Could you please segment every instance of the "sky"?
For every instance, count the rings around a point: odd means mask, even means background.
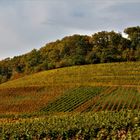
[[[117,32],[123,32],[124,28],[135,26],[140,26],[140,0],[0,0],[0,60],[9,57],[20,55],[28,52],[35,48],[38,49],[42,47],[47,43],[54,41],[58,39],[62,39],[63,37],[75,34],[90,35],[94,34],[95,32],[104,31],[111,31],[113,30]]]

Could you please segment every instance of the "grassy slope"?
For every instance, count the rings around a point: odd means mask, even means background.
[[[35,85],[40,86],[44,86],[63,85],[97,85],[124,85],[140,85],[139,80],[140,82],[140,62],[128,62],[126,63],[117,63],[97,64],[92,65],[76,66],[64,68],[63,68],[42,72],[21,78],[16,80],[10,81],[6,83],[0,85],[0,88],[15,87],[35,86]]]
[[[99,86],[97,87],[107,86],[108,88],[104,93],[108,92],[110,87],[115,87],[120,88],[122,85],[124,89],[121,90],[121,93],[123,93],[130,90],[124,88],[131,88],[132,94],[136,88],[135,94],[139,94],[140,78],[140,62],[128,62],[126,63],[118,63],[89,65],[81,66],[77,66],[71,67],[52,70],[42,72],[21,78],[16,80],[10,81],[0,85],[0,96],[3,100],[0,101],[0,113],[16,113],[31,112],[39,110],[47,104],[57,100],[57,98],[61,98],[69,89],[74,89],[80,87],[86,87]],[[115,106],[114,104],[121,104],[119,98],[116,98],[120,94],[120,98],[125,98],[126,93],[123,97],[119,92],[114,94],[112,90],[111,94],[104,96],[103,92],[98,98],[99,102],[95,104],[96,110],[105,109],[111,109],[111,105],[109,105],[108,100],[112,100],[112,105]],[[86,109],[93,110],[92,104],[89,104]],[[128,103],[124,103],[128,106],[132,106]],[[114,101],[113,103],[113,99],[117,99]],[[98,104],[101,104],[99,108]],[[130,96],[126,99],[131,98]],[[103,102],[104,100],[105,98],[105,102]],[[82,102],[86,104],[88,103]]]

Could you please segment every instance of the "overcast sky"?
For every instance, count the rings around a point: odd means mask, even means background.
[[[140,26],[140,0],[0,0],[0,59],[3,59],[7,57],[11,57],[25,53],[32,50],[34,48],[38,49],[47,43],[51,41],[56,41],[54,40],[60,39],[66,36],[74,34],[86,34],[90,35],[96,32],[106,30],[104,31],[109,31],[114,30],[118,32],[123,32],[123,29],[130,26]]]

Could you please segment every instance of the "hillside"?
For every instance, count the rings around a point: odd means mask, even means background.
[[[38,73],[28,76],[14,80],[9,81],[0,85],[0,98],[2,99],[0,102],[0,114],[18,114],[44,112],[50,113],[59,112],[69,112],[73,111],[78,112],[97,111],[106,110],[112,110],[133,109],[139,109],[140,105],[140,69],[140,62],[124,62],[122,63],[114,63],[98,64],[79,66],[74,66],[65,68],[61,68],[47,71]]]
[[[140,94],[140,62],[125,62],[121,63],[110,63],[68,67],[45,71],[20,78],[16,80],[11,80],[0,85],[0,139],[6,140],[9,139],[13,140],[18,139],[26,140],[27,139],[35,140],[42,139],[54,139],[58,140],[63,139],[83,139],[87,140],[92,139],[113,139],[117,140],[128,139],[139,139],[140,135]]]
[[[128,36],[128,38],[124,38],[121,33],[117,33],[113,31],[107,32],[109,31],[102,31],[94,34],[90,36],[84,35],[77,35],[67,36],[61,39],[62,40],[57,40],[53,42],[48,43],[42,47],[38,50],[34,49],[28,53],[25,54],[20,56],[16,56],[12,58],[7,58],[1,61],[0,62],[0,83],[3,83],[9,80],[16,79],[35,73],[46,70],[54,69],[71,66],[91,64],[105,63],[116,62],[121,62],[140,61],[140,27],[138,26],[136,27],[130,27],[125,29],[124,31]]]

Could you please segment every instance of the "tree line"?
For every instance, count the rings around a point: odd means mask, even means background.
[[[139,61],[140,59],[140,26],[135,26],[137,27],[129,27],[125,29],[124,28],[124,32],[129,37],[125,38],[124,38],[121,33],[117,33],[113,31],[107,32],[109,31],[104,31],[98,32],[92,35],[93,36],[84,35],[80,35],[76,34],[71,36],[67,36],[60,40],[54,41],[56,42],[51,42],[47,44],[43,47],[38,50],[34,49],[30,52],[23,55],[12,57],[14,58],[7,58],[1,61],[0,62],[0,83],[6,82],[6,81],[11,79],[15,79],[28,74],[35,73],[40,71],[47,70],[64,67],[76,65],[92,64],[103,63],[114,62],[135,61]]]

